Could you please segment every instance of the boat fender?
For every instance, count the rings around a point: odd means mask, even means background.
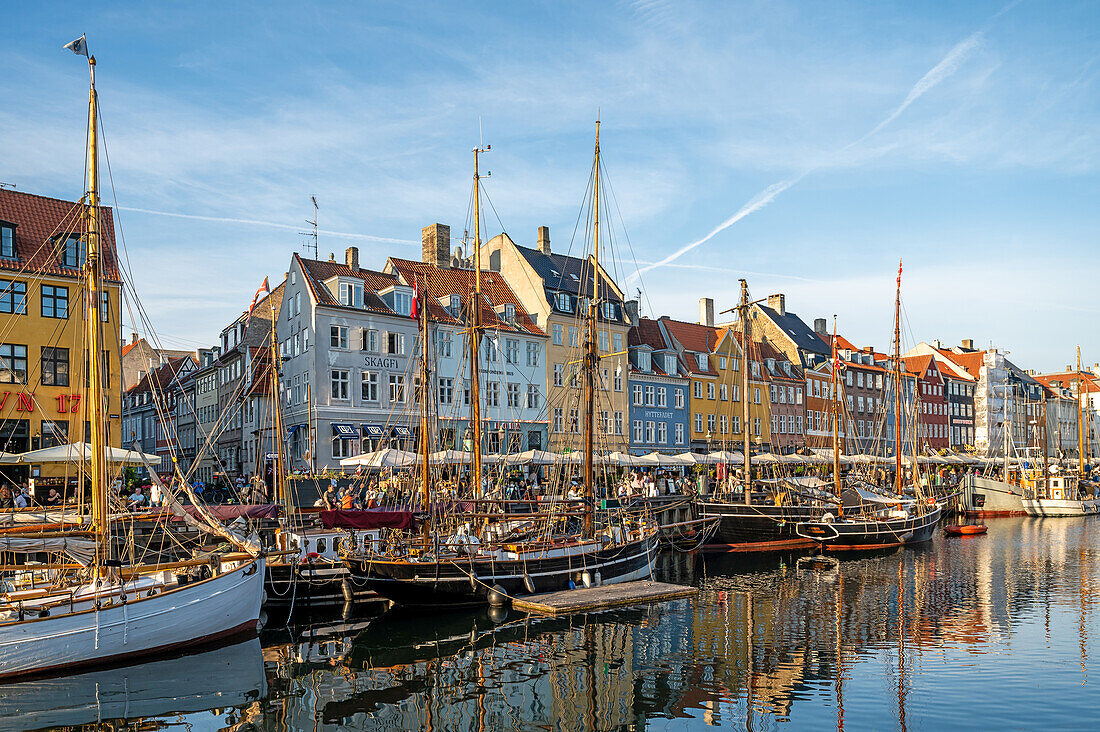
[[[469,582],[471,589],[476,591],[477,587],[477,579],[475,574],[471,571],[468,575],[469,579]]]
[[[38,616],[40,618],[45,618],[50,616],[50,611],[46,608],[44,608],[39,611]]]
[[[582,582],[585,588],[591,588],[593,585],[592,578],[589,572],[586,570],[582,573],[581,578]]]
[[[354,604],[354,590],[348,578],[343,578],[341,585],[341,589],[344,600],[346,604]]]
[[[568,589],[572,590],[576,590],[576,585],[574,581],[570,579],[568,582]]]
[[[534,594],[536,590],[533,580],[529,574],[524,573],[523,578],[524,585],[527,590],[530,594]]]
[[[601,573],[598,569],[595,573],[594,578],[595,584],[597,587],[602,586],[603,582]]]
[[[495,607],[500,607],[506,604],[508,599],[506,592],[502,586],[496,583],[490,590],[488,597],[490,606]]]

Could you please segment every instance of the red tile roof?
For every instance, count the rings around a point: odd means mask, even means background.
[[[70,268],[62,266],[56,239],[59,235],[80,234],[85,229],[81,216],[83,207],[77,203],[8,189],[0,189],[0,220],[15,224],[15,260],[0,259],[0,269],[47,275],[80,277],[80,268]],[[109,281],[120,282],[114,239],[112,210],[108,207],[100,206],[103,254],[103,276]]]
[[[640,317],[630,330],[628,336],[628,346],[647,345],[656,350],[663,350],[667,347],[658,321],[650,318]]]
[[[470,269],[448,267],[442,268],[419,261],[391,258],[387,262],[386,270],[394,269],[402,282],[411,287],[417,280],[427,298],[430,318],[435,321],[460,324],[459,320],[450,314],[438,299],[456,294],[461,297],[464,305],[470,302],[475,284],[476,272]],[[542,335],[546,335],[535,323],[500,273],[483,270],[481,274],[482,312],[482,323],[486,328]],[[514,322],[507,322],[494,308],[511,303],[515,309]]]
[[[172,381],[183,368],[187,366],[187,361],[195,363],[193,357],[187,356],[168,358],[165,363],[148,372],[133,386],[127,389],[127,393],[137,393],[155,390],[161,392],[171,385]]]
[[[353,270],[348,266],[339,262],[305,259],[295,253],[294,258],[299,264],[306,277],[306,282],[314,298],[319,304],[330,307],[346,307],[357,310],[362,310],[395,315],[376,294],[380,290],[384,290],[399,283],[396,276],[361,268]],[[339,301],[325,285],[325,281],[337,276],[361,280],[364,285],[364,299],[363,308],[353,308],[342,305]]]
[[[984,363],[984,359],[985,351],[979,351],[963,353],[958,353],[948,349],[937,349],[938,352],[946,358],[959,366],[975,379],[979,379],[981,374],[981,369]]]
[[[1078,372],[1069,371],[1059,373],[1036,375],[1033,377],[1046,387],[1059,388],[1059,387],[1054,387],[1052,382],[1056,381],[1060,382],[1060,387],[1068,389],[1072,388],[1073,383],[1079,376],[1083,385],[1083,389],[1085,393],[1095,393],[1100,392],[1100,386],[1096,382],[1096,376],[1090,372]]]

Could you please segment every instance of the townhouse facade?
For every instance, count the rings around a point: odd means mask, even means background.
[[[660,321],[642,317],[635,317],[628,336],[629,360],[628,390],[630,395],[629,417],[630,429],[630,453],[638,455],[659,452],[675,454],[688,451],[688,393],[691,381],[680,371],[680,359]]]
[[[771,423],[771,446],[773,452],[787,454],[803,449],[806,445],[805,425],[806,410],[804,373],[799,366],[791,361],[787,355],[768,343],[762,343],[760,347],[764,368],[764,377],[768,384],[769,407]]]
[[[950,444],[949,426],[950,427],[946,384],[934,359],[928,355],[901,359],[906,371],[913,376],[917,394],[916,407],[917,418],[916,422],[918,449],[924,453],[946,449]]]
[[[547,406],[550,424],[550,448],[558,453],[582,447],[581,416],[584,408],[579,373],[586,314],[591,297],[593,281],[597,282],[597,343],[600,356],[596,416],[597,432],[594,443],[600,452],[625,452],[630,448],[626,424],[629,412],[627,385],[629,365],[627,342],[631,324],[622,291],[602,266],[596,267],[592,257],[583,258],[552,252],[550,245],[549,228],[539,227],[536,248],[519,246],[506,234],[499,234],[481,247],[481,262],[504,278],[536,325],[549,335],[546,358]],[[444,231],[437,228],[437,234],[425,247],[433,244],[439,258],[450,248],[442,245]]]
[[[86,417],[83,405],[87,364],[83,350],[85,323],[85,296],[81,280],[87,248],[85,212],[81,204],[0,187],[0,319],[5,333],[0,348],[0,449],[14,453],[86,440]],[[120,308],[121,279],[116,256],[113,213],[109,207],[101,207],[97,213],[101,231],[103,286],[100,305],[105,346],[102,356],[105,376],[107,435],[110,445],[122,444],[122,394]],[[51,486],[67,493],[71,468],[61,463],[0,466],[0,475],[10,484],[18,484],[33,478],[40,499]]]

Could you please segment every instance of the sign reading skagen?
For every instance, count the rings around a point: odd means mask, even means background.
[[[387,358],[372,356],[365,356],[364,359],[365,366],[372,368],[395,370],[400,367],[400,360],[396,358]]]

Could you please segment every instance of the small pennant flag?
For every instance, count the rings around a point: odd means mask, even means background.
[[[85,35],[83,35],[62,47],[70,50],[75,54],[89,57]]]
[[[419,316],[419,310],[420,306],[419,302],[420,298],[418,279],[414,277],[413,292],[413,296],[410,313],[412,318],[416,320]]]
[[[258,302],[264,297],[270,295],[269,279],[266,276],[260,288],[256,292],[248,310],[249,315],[251,315]]]

